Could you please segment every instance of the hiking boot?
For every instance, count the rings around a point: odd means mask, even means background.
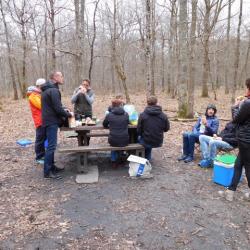
[[[212,163],[212,162],[213,161],[204,159],[200,161],[198,165],[203,168],[207,168],[211,167]]]
[[[228,201],[232,202],[233,200],[235,191],[234,191],[227,189],[225,192],[225,199]]]
[[[63,178],[59,175],[55,174],[50,171],[48,174],[44,174],[44,178],[49,179],[61,179]]]
[[[183,155],[178,158],[177,159],[178,161],[182,161],[186,159],[188,156],[187,155]]]
[[[192,162],[194,159],[194,158],[189,156],[183,161],[186,163]]]

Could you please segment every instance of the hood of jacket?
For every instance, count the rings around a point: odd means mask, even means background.
[[[27,91],[26,95],[29,96],[33,93],[37,93],[40,94],[41,92],[41,90],[35,86],[29,86],[27,90]]]
[[[123,108],[124,107],[112,107],[111,112],[116,115],[123,115],[125,112]]]
[[[56,83],[51,82],[53,81],[49,81],[47,82],[43,85],[41,89],[43,92],[48,89],[51,88],[57,88],[58,90],[58,84]]]
[[[162,110],[161,106],[157,105],[153,105],[151,106],[147,106],[145,109],[145,113],[150,114],[148,115],[153,115],[157,116],[157,115],[161,114]]]

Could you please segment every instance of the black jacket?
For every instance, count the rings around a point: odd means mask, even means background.
[[[106,116],[103,122],[103,126],[110,129],[110,132],[108,140],[111,146],[120,147],[127,146],[129,143],[129,138],[128,129],[129,119],[128,115],[124,110],[122,107],[114,107],[116,108],[112,108],[110,113]]]
[[[145,109],[143,113],[141,113],[139,117],[137,129],[138,135],[142,137],[145,143],[152,146],[153,147],[159,147],[162,145],[163,141],[163,133],[169,131],[170,127],[169,121],[166,115],[162,112],[162,108],[157,105],[153,105],[155,106],[147,106]]]
[[[244,101],[235,117],[234,117],[233,121],[236,125],[237,123],[237,131],[236,133],[238,141],[250,144],[250,98],[249,98],[245,101]]]
[[[238,146],[238,142],[236,136],[236,125],[234,123],[230,122],[228,123],[227,123],[225,127],[221,132],[219,135],[219,137],[221,137],[223,141],[227,142],[228,143],[233,147],[237,147]]]
[[[41,101],[42,105],[42,120],[43,126],[46,126],[56,124],[59,126],[61,126],[63,122],[63,119],[70,117],[71,117],[71,114],[63,109],[61,101],[61,95],[59,89],[58,84],[48,81],[42,88],[42,97]]]

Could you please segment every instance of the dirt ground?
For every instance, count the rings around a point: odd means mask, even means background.
[[[34,157],[33,146],[25,148],[16,145],[16,139],[27,138],[34,139],[34,129],[27,100],[18,101],[3,100],[3,112],[0,112],[0,219],[0,249],[120,249],[211,249],[215,250],[228,249],[249,249],[250,241],[250,203],[242,199],[243,192],[248,188],[245,180],[240,184],[236,199],[231,203],[218,196],[217,192],[224,188],[212,182],[212,169],[202,169],[196,165],[200,157],[197,151],[195,163],[186,164],[175,161],[181,151],[181,132],[191,128],[192,123],[177,122],[171,121],[171,129],[165,136],[163,148],[153,150],[152,171],[154,178],[146,180],[139,179],[135,180],[128,177],[128,166],[115,170],[110,168],[109,154],[102,153],[91,156],[90,162],[99,166],[99,182],[91,185],[80,185],[75,183],[76,169],[76,159],[74,154],[64,155],[56,154],[56,160],[58,167],[66,167],[62,180],[56,181],[43,179],[42,168],[34,163]],[[106,107],[109,105],[110,97],[97,96],[94,106],[94,112],[98,118],[103,118]],[[216,103],[219,117],[230,118],[230,112],[229,95]],[[173,117],[177,106],[176,102],[161,94],[159,100],[169,117]],[[207,104],[214,101],[210,99],[200,99],[197,95],[195,111],[203,111]],[[132,99],[140,112],[144,108],[144,96],[133,95]],[[67,139],[61,131],[59,143],[70,145],[76,144],[76,138]],[[90,143],[99,143],[108,139],[93,138]],[[69,105],[69,97],[64,97],[64,103]],[[219,128],[223,129],[224,121]]]

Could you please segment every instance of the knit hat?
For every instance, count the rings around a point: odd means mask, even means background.
[[[42,78],[38,78],[40,79],[37,79],[36,84],[36,86],[40,86],[46,83],[46,80]]]

